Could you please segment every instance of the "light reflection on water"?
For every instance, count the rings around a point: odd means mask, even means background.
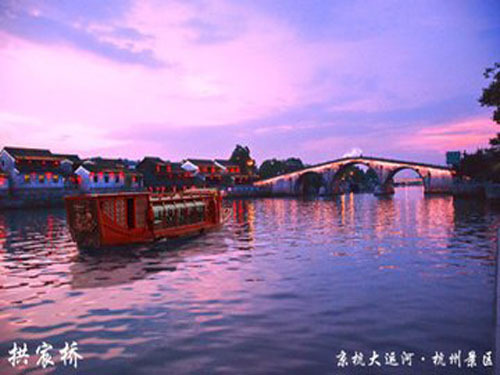
[[[66,341],[77,341],[84,359],[79,365],[83,373],[153,374],[158,373],[333,373],[337,370],[335,354],[341,351],[410,351],[430,357],[436,351],[452,352],[458,349],[484,351],[493,349],[495,248],[495,228],[500,224],[500,210],[483,202],[454,200],[447,196],[423,197],[420,188],[403,188],[393,198],[377,198],[370,195],[346,195],[330,200],[263,199],[226,201],[233,210],[232,219],[223,229],[188,241],[93,252],[79,251],[70,239],[62,210],[7,211],[0,214],[0,372],[9,371],[5,358],[14,341],[27,343],[32,352],[43,340],[60,349]],[[432,364],[406,372],[433,371]],[[42,372],[32,363],[34,373]]]

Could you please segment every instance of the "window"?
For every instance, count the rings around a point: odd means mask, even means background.
[[[38,180],[40,184],[46,183],[45,182],[45,175],[41,174],[38,176]]]
[[[115,178],[115,183],[119,183],[120,182],[120,178],[119,175],[116,175]]]
[[[93,177],[93,182],[96,183],[98,182],[98,177],[99,176],[95,175]]]
[[[31,180],[30,175],[26,174],[25,176],[24,174],[24,182],[28,184],[32,181]]]
[[[58,183],[59,181],[59,175],[53,175],[52,179],[53,183]]]
[[[129,229],[133,229],[135,226],[135,208],[134,199],[132,198],[128,198],[127,201],[127,225]]]
[[[105,175],[104,176],[104,181],[105,183],[109,183],[109,175],[107,174]]]

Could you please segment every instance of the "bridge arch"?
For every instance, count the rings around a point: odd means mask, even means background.
[[[317,195],[323,192],[322,191],[327,189],[327,184],[322,174],[318,172],[309,171],[300,175],[295,184],[294,189],[295,194],[304,195]]]
[[[340,194],[344,192],[339,183],[344,172],[351,166],[363,165],[369,168],[375,186],[374,193],[378,195],[395,193],[392,182],[395,175],[405,169],[414,170],[423,181],[425,193],[436,193],[445,194],[451,192],[454,178],[453,173],[450,168],[438,165],[382,158],[362,156],[363,157],[343,158],[312,166],[305,169],[255,182],[255,186],[261,187],[271,194],[280,195],[296,195],[304,192],[304,182],[311,178],[306,176],[301,178],[301,175],[315,176],[319,180],[318,175],[322,175],[321,194]],[[322,189],[324,184],[327,189]],[[313,171],[312,175],[308,174]]]
[[[356,160],[354,161],[345,163],[339,166],[333,177],[331,181],[329,192],[333,195],[343,194],[352,188],[342,183],[342,177],[344,177],[346,172],[352,167],[361,166],[368,167],[365,173],[369,173],[371,170],[371,174],[375,180],[373,188],[374,189],[378,186],[380,186],[382,181],[381,176],[381,169],[377,165],[372,163],[368,161],[360,160]]]
[[[421,180],[424,188],[424,192],[428,188],[431,177],[431,172],[425,171],[421,168],[410,166],[402,166],[393,169],[390,171],[380,185],[384,188],[385,187],[390,189],[393,188],[394,181],[394,177],[400,172],[406,170],[415,172]]]

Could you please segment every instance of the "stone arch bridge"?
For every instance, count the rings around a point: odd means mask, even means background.
[[[342,158],[313,166],[294,172],[255,182],[254,185],[263,188],[273,195],[300,195],[304,193],[307,181],[314,180],[320,195],[334,195],[343,193],[341,177],[347,168],[356,165],[364,165],[373,170],[378,178],[375,194],[394,194],[393,177],[402,170],[414,170],[422,180],[425,193],[451,193],[453,182],[453,171],[448,167],[423,163],[396,160],[373,157],[362,156],[353,157]]]

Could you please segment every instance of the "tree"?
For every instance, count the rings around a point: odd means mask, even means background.
[[[379,179],[378,176],[375,171],[371,168],[370,168],[366,171],[365,176],[367,183],[369,183],[375,186],[376,185],[379,183]]]
[[[230,161],[239,165],[241,172],[247,174],[254,174],[256,170],[255,160],[251,158],[250,154],[250,150],[248,146],[242,146],[238,144],[233,151],[230,158]]]
[[[496,137],[489,140],[491,149],[479,150],[472,154],[464,154],[459,164],[456,168],[457,174],[462,177],[466,176],[476,181],[487,181],[500,182],[500,133],[497,133]],[[492,107],[494,108],[492,119],[500,125],[500,63],[496,62],[492,68],[487,68],[484,73],[484,77],[491,80],[488,86],[483,89],[479,102],[481,106]]]
[[[495,148],[500,147],[500,133],[497,133],[496,137],[489,140],[489,144]]]
[[[260,178],[264,179],[273,177],[285,173],[285,167],[283,161],[282,161],[275,159],[269,159],[264,161],[261,165],[259,169],[259,174]]]
[[[500,182],[500,156],[498,153],[491,150],[479,150],[473,154],[465,154],[458,167],[457,171],[460,176],[467,176],[476,181],[487,181]]]
[[[494,107],[493,120],[499,124],[500,124],[500,63],[495,63],[493,68],[487,68],[483,74],[486,79],[492,79],[488,87],[484,88],[481,96],[479,99],[481,106]]]
[[[284,162],[286,173],[288,173],[303,169],[304,167],[304,165],[301,159],[292,157],[287,159]]]
[[[270,178],[275,176],[300,170],[304,168],[303,162],[298,158],[291,157],[285,160],[279,160],[274,158],[266,160],[262,163],[259,169],[259,174],[262,179]]]
[[[486,79],[491,79],[489,86],[483,89],[481,97],[479,99],[480,106],[493,107],[494,109],[492,118],[496,123],[500,124],[500,63],[496,62],[492,68],[487,68],[483,74]],[[490,140],[490,146],[500,146],[500,133],[497,133],[496,137]]]

